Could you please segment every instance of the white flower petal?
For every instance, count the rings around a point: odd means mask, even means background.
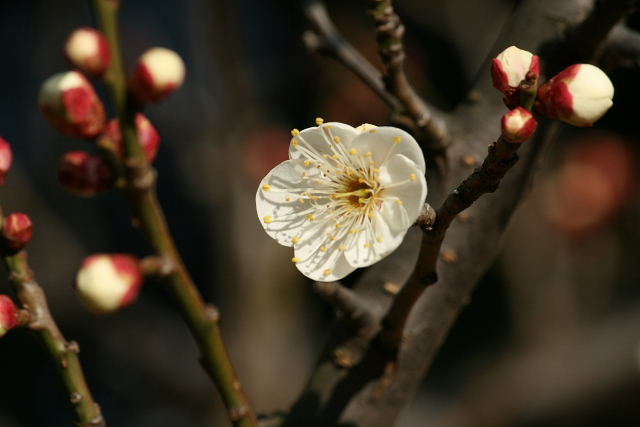
[[[358,133],[356,129],[346,124],[335,122],[330,122],[322,125],[308,128],[301,131],[296,135],[292,136],[289,152],[290,159],[306,158],[312,160],[321,158],[323,154],[330,156],[334,154],[336,149],[331,147],[336,144],[336,138],[339,143],[349,144]]]
[[[398,205],[406,210],[406,219],[409,223],[409,227],[416,220],[420,213],[425,201],[427,193],[427,186],[425,178],[421,171],[411,160],[400,154],[391,157],[380,169],[380,179],[383,189],[381,193],[382,199],[386,202]],[[394,225],[390,225],[392,229],[397,229]]]
[[[302,160],[289,160],[278,165],[262,180],[256,194],[256,207],[259,218],[266,232],[280,244],[287,246],[293,246],[295,238],[301,234],[301,228],[311,222],[308,215],[313,215],[313,220],[321,221],[322,217],[314,207],[309,198],[301,193],[312,184],[319,173],[315,167],[305,168]],[[303,173],[307,174],[307,178],[303,177]]]
[[[393,252],[402,242],[407,229],[400,231],[392,231],[388,226],[385,220],[378,213],[373,216],[370,226],[364,228],[361,232],[356,234],[355,239],[350,243],[349,247],[345,252],[345,256],[350,265],[356,267],[365,267],[373,264]]]
[[[423,175],[426,169],[424,157],[421,149],[418,144],[412,136],[406,132],[400,129],[392,127],[378,127],[365,132],[361,133],[351,142],[350,147],[355,149],[360,153],[364,153],[371,152],[371,159],[375,161],[376,165],[380,166],[392,156],[396,154],[402,154],[415,163]]]
[[[325,252],[316,252],[314,256],[296,263],[296,267],[306,276],[317,281],[332,281],[342,279],[357,268],[349,264],[344,256],[344,252],[337,250],[330,250]]]

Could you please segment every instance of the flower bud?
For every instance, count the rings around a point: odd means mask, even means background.
[[[134,255],[120,254],[97,254],[87,257],[84,261],[77,275],[76,282],[76,289],[83,303],[92,311],[98,314],[110,313],[131,304],[136,300],[142,284],[142,274],[139,267],[138,259]]]
[[[160,142],[160,136],[153,124],[141,113],[137,113],[135,117],[135,121],[138,139],[147,156],[148,161],[151,163],[155,160]],[[124,158],[124,148],[118,119],[112,119],[107,125],[105,132],[98,138],[98,145],[102,147],[107,148],[118,153],[121,158]]]
[[[185,67],[183,62],[179,55],[173,51],[165,48],[156,47],[148,50],[140,57],[136,66],[133,77],[130,84],[130,88],[140,102],[147,103],[153,101],[158,101],[164,98],[182,85],[185,74]]]
[[[109,68],[111,56],[108,43],[104,35],[99,31],[95,29],[87,27],[82,27],[74,31],[67,40],[64,51],[67,58],[73,65],[88,74],[99,77]]]
[[[79,71],[69,71],[53,75],[44,82],[40,90],[38,104],[44,116],[57,130],[66,135],[89,139],[94,138],[104,129],[105,121],[105,114],[103,105],[89,82]]]
[[[18,315],[19,311],[17,306],[14,303],[11,298],[6,295],[0,295],[0,338],[4,335],[10,330],[18,326]]]
[[[539,101],[537,105],[541,112],[551,117],[579,127],[592,126],[594,122],[604,115],[613,104],[614,87],[607,75],[599,68],[590,64],[576,64],[567,68],[552,78],[539,89],[538,97]]]
[[[527,51],[520,49],[515,46],[511,46],[499,54],[492,62],[491,73],[493,82],[493,86],[504,94],[507,105],[512,106],[517,105],[519,94],[517,89],[519,85],[525,78],[529,72],[533,72],[537,77],[540,74],[539,57]]]
[[[537,127],[537,122],[531,113],[523,107],[517,107],[503,115],[501,123],[503,139],[511,143],[521,143],[529,139],[535,131]]]
[[[9,249],[16,251],[23,249],[30,240],[32,236],[32,223],[28,215],[21,213],[12,213],[6,217],[2,229],[2,234]]]
[[[113,183],[114,178],[110,168],[106,162],[99,156],[90,154],[83,151],[72,151],[66,153],[61,159],[58,170],[58,180],[68,190],[75,194],[88,197],[94,195],[111,187]]]
[[[0,185],[4,184],[4,179],[7,174],[11,168],[13,159],[11,146],[6,140],[0,137]]]

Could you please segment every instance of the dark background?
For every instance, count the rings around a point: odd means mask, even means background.
[[[188,65],[185,86],[162,103],[145,110],[163,137],[156,166],[159,172],[159,196],[179,248],[203,295],[221,308],[224,334],[249,398],[260,414],[287,409],[301,390],[313,366],[333,315],[312,292],[310,284],[288,261],[292,252],[266,237],[255,216],[254,196],[259,180],[286,156],[290,129],[311,126],[316,116],[357,126],[362,123],[384,124],[388,110],[362,83],[332,61],[307,53],[300,39],[308,24],[295,1],[122,1],[121,21],[123,49],[129,65],[148,47],[163,46],[176,50]],[[617,86],[613,109],[592,130],[565,129],[547,154],[531,193],[510,224],[501,257],[487,274],[455,326],[423,386],[400,418],[399,425],[636,425],[640,423],[640,271],[637,108],[639,63],[608,58],[603,66]],[[227,423],[217,393],[197,363],[197,348],[161,283],[147,282],[137,304],[117,314],[97,318],[84,310],[70,286],[84,256],[99,252],[150,253],[142,236],[131,226],[127,207],[118,193],[110,191],[93,198],[79,198],[65,191],[56,181],[57,160],[72,149],[94,150],[93,144],[58,135],[37,112],[38,87],[49,75],[70,68],[61,55],[63,43],[73,28],[95,24],[87,1],[1,0],[0,5],[0,134],[12,143],[16,162],[0,194],[4,213],[28,212],[36,227],[30,247],[31,264],[65,336],[80,342],[82,362],[92,390],[110,425],[218,425]],[[489,0],[477,2],[403,0],[396,4],[406,23],[407,71],[421,95],[448,111],[465,98],[478,70],[503,47],[491,45],[517,1]],[[0,426],[72,425],[67,399],[41,343],[26,331],[14,331],[0,340]],[[329,9],[342,32],[374,63],[379,65],[366,1],[328,1]],[[11,293],[6,280],[0,282],[0,293]],[[638,15],[629,22],[638,29]]]

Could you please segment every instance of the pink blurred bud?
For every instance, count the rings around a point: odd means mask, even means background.
[[[109,68],[111,57],[109,46],[105,36],[99,31],[95,29],[87,27],[83,27],[75,30],[69,37],[66,42],[64,51],[67,58],[73,65],[88,74],[99,77]]]
[[[539,57],[527,51],[520,49],[515,46],[510,46],[493,59],[491,69],[491,73],[493,82],[493,86],[504,94],[507,105],[512,106],[517,105],[519,94],[517,89],[519,85],[525,78],[530,71],[539,77],[540,73]]]
[[[18,316],[19,310],[11,298],[6,295],[0,295],[0,337],[4,336],[8,331],[18,326]]]
[[[116,311],[135,302],[142,284],[143,278],[139,265],[138,258],[132,255],[124,254],[97,254],[87,257],[84,261],[77,275],[76,282],[76,289],[83,303],[92,311],[98,314],[104,314]]]
[[[92,196],[111,187],[113,183],[113,175],[109,166],[100,156],[90,154],[83,151],[72,151],[66,153],[61,159],[58,170],[58,180],[65,188],[75,194],[83,196]]]
[[[56,74],[46,80],[40,90],[38,102],[40,109],[45,117],[57,130],[66,135],[89,139],[94,138],[104,129],[105,121],[105,114],[103,105],[89,82],[80,72],[70,71]]]
[[[502,132],[502,137],[507,141],[513,143],[521,143],[529,139],[535,131],[537,127],[537,122],[531,113],[523,107],[517,107],[504,114],[501,122]]]
[[[160,142],[160,136],[153,124],[141,113],[137,113],[135,117],[135,121],[138,139],[147,156],[149,163],[152,163],[156,157]],[[124,148],[121,135],[119,122],[118,119],[112,119],[107,125],[105,131],[99,138],[98,145],[115,150],[119,153],[120,157],[124,159]]]
[[[156,47],[150,49],[143,53],[139,59],[130,83],[130,88],[140,102],[145,103],[161,100],[180,87],[184,81],[185,73],[185,67],[183,61],[177,53],[171,50],[164,48]]]
[[[12,213],[6,217],[3,225],[2,232],[6,244],[8,248],[14,251],[18,251],[24,248],[31,239],[33,230],[32,223],[28,215],[21,213]]]
[[[0,136],[0,185],[4,184],[4,179],[10,170],[12,165],[13,156],[11,147],[9,143],[4,139]]]
[[[576,64],[567,68],[555,76],[542,86],[539,90],[537,107],[542,113],[575,126],[582,127],[592,126],[594,122],[603,116],[613,104],[614,87],[607,75],[599,68],[590,64]]]

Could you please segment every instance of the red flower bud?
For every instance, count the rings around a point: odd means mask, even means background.
[[[156,157],[160,142],[160,136],[153,124],[141,113],[137,113],[135,117],[135,121],[138,139],[147,156],[149,163],[152,163]],[[124,158],[124,148],[121,135],[119,121],[118,119],[112,119],[107,125],[105,132],[98,138],[98,145],[104,147],[117,151],[121,158]]]
[[[103,105],[88,80],[80,73],[76,71],[70,71],[56,74],[46,80],[41,87],[38,102],[40,109],[45,117],[57,130],[66,135],[89,139],[94,138],[104,129],[105,121],[105,114]]]
[[[92,196],[111,187],[113,183],[114,178],[110,168],[107,164],[100,156],[92,155],[83,151],[72,151],[65,154],[61,159],[58,170],[58,180],[68,190],[75,194],[83,196]]]
[[[143,281],[138,259],[134,255],[120,254],[97,254],[87,257],[84,261],[77,275],[76,282],[76,289],[83,303],[92,311],[99,314],[110,313],[131,304],[136,300]]]
[[[539,90],[537,107],[542,113],[575,126],[582,127],[592,126],[594,122],[604,115],[613,104],[614,87],[607,75],[597,67],[590,64],[576,64],[567,68],[555,76],[542,86]]]
[[[7,174],[11,168],[13,159],[11,146],[6,140],[0,137],[0,185],[4,184],[4,179]]]
[[[17,251],[23,249],[30,240],[32,236],[32,223],[28,215],[21,213],[12,213],[6,217],[3,226],[2,231],[7,247],[12,250]]]
[[[6,295],[0,295],[0,338],[4,335],[10,330],[18,326],[18,315],[19,311],[17,306],[14,303],[11,298]]]
[[[507,141],[513,143],[521,143],[529,139],[535,131],[537,127],[537,122],[531,113],[523,107],[516,107],[504,115],[501,122],[502,132],[502,137]]]
[[[140,102],[145,103],[161,100],[181,86],[184,80],[185,72],[185,67],[183,62],[179,55],[173,51],[165,48],[155,47],[146,51],[139,59],[130,83],[130,88]]]
[[[99,31],[95,29],[87,27],[82,27],[74,31],[67,40],[64,51],[67,58],[73,65],[88,74],[99,77],[109,68],[111,57],[108,43],[104,35]]]

